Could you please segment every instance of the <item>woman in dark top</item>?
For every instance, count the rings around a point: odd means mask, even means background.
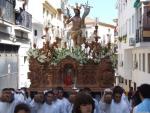
[[[94,107],[94,102],[92,98],[89,94],[83,92],[79,92],[76,97],[75,100],[72,113],[93,113],[94,111],[95,105]]]
[[[20,104],[17,104],[15,108],[14,113],[31,113],[31,109],[30,108],[27,104],[23,103],[18,103]]]

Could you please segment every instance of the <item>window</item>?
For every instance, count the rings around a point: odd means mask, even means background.
[[[37,30],[34,30],[34,36],[37,36]]]
[[[27,60],[27,56],[24,56],[24,64],[25,64]]]
[[[45,15],[45,8],[43,8],[43,18]]]
[[[129,34],[131,34],[131,19],[129,19]]]
[[[55,17],[53,16],[55,15],[51,14],[51,20]]]
[[[57,15],[57,19],[60,20],[61,20],[61,14],[59,12]]]
[[[46,13],[46,14],[48,18],[49,13],[48,10]]]
[[[134,61],[138,60],[137,59],[136,53],[134,56]]]
[[[143,52],[143,67],[142,65],[143,68],[144,73],[145,71],[145,54]]]
[[[150,24],[150,18],[149,20],[150,14],[150,7],[148,6],[144,6],[144,10],[143,19],[143,27],[149,26]]]
[[[103,42],[102,42],[104,46],[105,44],[105,35],[103,35]]]
[[[134,21],[135,23],[134,18],[134,14],[132,17],[132,33],[134,33],[134,24],[135,26]]]
[[[127,31],[128,27],[127,29],[128,25],[126,20],[125,27],[126,25],[125,30],[125,34],[127,34]]]
[[[129,80],[129,89],[131,86],[131,80]]]
[[[56,18],[56,14],[55,13],[54,18]]]
[[[125,79],[125,85],[127,85],[127,79]]]
[[[150,53],[148,53],[148,73],[150,73]]]
[[[133,69],[137,69],[139,67],[135,64],[138,62],[137,59],[137,54],[135,53],[133,57],[134,57],[133,60]]]
[[[135,82],[134,83],[134,91],[136,91],[137,87],[136,89],[137,86]]]
[[[123,77],[120,76],[119,79],[119,83],[124,83],[124,81]]]
[[[139,70],[141,70],[141,54],[139,54]]]

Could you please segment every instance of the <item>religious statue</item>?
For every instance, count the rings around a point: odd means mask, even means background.
[[[73,82],[72,77],[73,76],[72,69],[70,67],[67,71],[66,76],[65,74],[64,81],[65,85],[70,86],[68,85],[72,85]]]
[[[90,6],[87,5],[89,4],[78,6],[78,3],[75,8],[73,8],[75,15],[72,17],[71,17],[68,9],[67,8],[68,15],[68,19],[65,20],[67,20],[65,24],[70,24],[68,23],[72,22],[72,27],[69,32],[70,32],[71,38],[73,41],[73,46],[76,47],[80,47],[82,43],[83,43],[82,38],[85,38],[85,17],[89,14],[90,10]],[[84,12],[82,18],[80,16],[80,11],[81,7],[84,7]]]
[[[50,46],[51,42],[51,38],[49,34],[49,27],[46,27],[44,28],[45,34],[40,38],[44,39],[43,42],[44,40],[43,45],[43,47],[45,43],[46,44],[48,42]]]

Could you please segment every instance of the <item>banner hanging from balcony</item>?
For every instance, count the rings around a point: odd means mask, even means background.
[[[138,8],[142,5],[141,4],[140,0],[136,0],[134,3],[134,8]]]

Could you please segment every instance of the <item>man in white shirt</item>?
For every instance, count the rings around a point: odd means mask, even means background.
[[[68,99],[64,97],[64,91],[62,87],[57,87],[58,93],[58,98],[60,102],[63,109],[62,110],[63,113],[68,113],[68,107],[70,104]]]
[[[60,113],[59,110],[60,109],[56,109],[58,108],[54,105],[53,101],[54,95],[52,91],[49,91],[45,93],[45,102],[42,107],[40,111],[40,112],[37,113]]]
[[[6,88],[2,90],[2,93],[0,103],[0,113],[14,113],[15,105],[16,107],[17,102],[14,98],[14,93],[12,89],[13,88]]]
[[[100,113],[110,113],[110,108],[112,100],[112,90],[108,88],[104,90],[104,94],[101,100],[100,101]]]
[[[122,100],[123,89],[119,86],[115,86],[113,90],[113,98],[110,108],[110,113],[130,113],[130,110],[127,104],[123,98]]]
[[[38,113],[41,109],[44,103],[44,93],[41,91],[39,91],[34,97],[34,98],[31,102],[30,104],[31,108],[31,112],[34,113]]]

